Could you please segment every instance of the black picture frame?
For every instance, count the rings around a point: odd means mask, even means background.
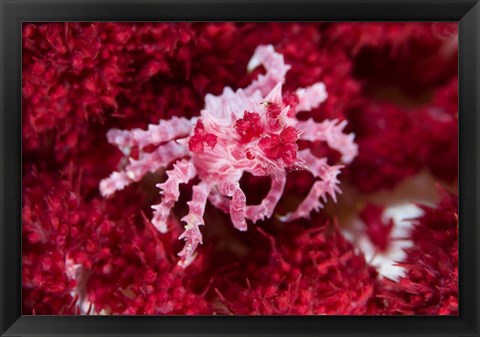
[[[138,0],[101,1],[83,0],[66,1],[48,0],[0,0],[1,24],[1,56],[0,171],[0,330],[1,336],[176,336],[342,336],[347,335],[370,336],[479,336],[479,264],[479,214],[480,130],[479,126],[480,106],[480,5],[477,0],[395,0],[391,1],[355,0],[330,0],[326,1],[288,0]],[[459,217],[460,221],[459,244],[459,316],[437,317],[430,316],[388,317],[336,316],[247,317],[243,316],[152,317],[98,316],[89,317],[65,316],[21,316],[21,24],[25,21],[459,21],[459,175]]]

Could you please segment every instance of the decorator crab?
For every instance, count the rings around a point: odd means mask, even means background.
[[[193,189],[192,200],[188,202],[189,212],[182,220],[185,224],[185,232],[179,237],[187,242],[180,254],[180,266],[187,267],[194,258],[197,246],[203,242],[199,226],[204,225],[203,215],[207,201],[230,215],[233,226],[242,231],[247,230],[247,219],[255,222],[266,217],[271,217],[284,189],[288,172],[292,169],[306,169],[317,178],[307,196],[294,211],[281,217],[284,222],[308,216],[311,211],[321,208],[329,195],[334,201],[339,190],[337,177],[342,165],[329,166],[325,158],[317,158],[308,148],[299,151],[297,141],[323,141],[339,152],[343,163],[350,163],[359,151],[352,135],[342,132],[347,122],[330,121],[317,122],[312,119],[301,121],[296,118],[297,112],[310,110],[319,106],[327,97],[325,85],[320,82],[287,94],[282,93],[282,86],[290,66],[285,64],[283,55],[276,53],[272,46],[258,46],[248,65],[250,71],[262,64],[266,71],[244,89],[233,90],[227,86],[219,96],[207,94],[205,98],[205,106],[198,117],[190,119],[176,117],[148,126],[147,130],[138,129],[128,130],[110,129],[107,134],[108,141],[117,146],[127,157],[134,146],[140,151],[139,160],[129,158],[129,163],[100,182],[100,190],[103,196],[107,196],[142,178],[148,172],[154,172],[174,162],[173,169],[168,171],[166,181],[157,185],[163,196],[159,204],[152,206],[154,210],[152,223],[161,232],[167,232],[167,218],[180,193],[179,185],[197,177],[201,180]],[[271,180],[271,189],[259,205],[247,205],[245,195],[240,186],[239,181],[245,172],[258,176],[269,176]],[[150,152],[145,151],[146,147],[156,149]]]

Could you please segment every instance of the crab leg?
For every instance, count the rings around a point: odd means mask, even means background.
[[[298,158],[304,161],[306,168],[316,177],[322,179],[315,182],[306,198],[302,201],[295,211],[279,218],[283,221],[290,221],[304,217],[308,217],[312,210],[318,210],[323,207],[327,200],[327,196],[330,195],[335,202],[336,200],[336,193],[342,193],[337,185],[338,183],[337,175],[340,173],[341,165],[329,166],[325,158],[320,159],[313,155],[309,149],[304,149],[298,153]]]
[[[180,196],[179,185],[182,183],[186,183],[196,176],[196,170],[191,161],[185,160],[181,160],[174,164],[173,169],[166,172],[167,176],[167,180],[163,183],[157,185],[162,191],[163,197],[160,203],[151,207],[154,209],[154,214],[152,219],[152,223],[160,232],[165,233],[167,230],[167,219],[171,209]]]
[[[197,185],[193,187],[192,200],[187,203],[189,206],[189,212],[186,216],[182,218],[182,221],[186,222],[185,230],[178,239],[185,239],[185,245],[181,252],[177,253],[181,260],[177,263],[184,268],[188,266],[193,260],[195,258],[194,253],[199,243],[202,244],[202,235],[198,227],[204,225],[203,216],[208,196],[210,192],[211,186],[210,184],[202,181]]]
[[[291,66],[285,64],[283,55],[276,53],[272,45],[266,46],[262,45],[257,47],[247,67],[249,71],[253,71],[258,65],[263,65],[266,70],[265,75],[259,75],[257,79],[252,82],[249,86],[243,90],[249,95],[253,94],[255,91],[260,90],[260,91],[264,97],[279,83],[283,83],[286,74],[291,67]]]
[[[110,143],[119,147],[120,149],[125,148],[127,149],[133,146],[137,146],[141,149],[148,145],[157,145],[170,140],[185,137],[192,131],[194,123],[189,119],[176,117],[173,117],[169,120],[163,120],[158,123],[160,124],[150,124],[147,130],[145,130],[138,128],[130,130],[110,129],[107,133],[107,138]]]
[[[166,166],[171,162],[188,154],[186,146],[179,144],[174,141],[172,141],[158,147],[154,152],[148,153],[142,153],[140,159],[136,160],[130,158],[129,163],[122,171],[115,171],[107,178],[103,179],[100,183],[100,191],[103,196],[108,196],[115,192],[124,188],[133,182],[136,182],[142,179],[147,172],[154,172],[161,168]]]
[[[297,89],[295,93],[300,101],[296,107],[296,112],[305,111],[309,111],[317,107],[326,100],[328,96],[326,90],[324,83],[318,82],[311,86],[304,88]]]
[[[247,230],[247,224],[245,219],[246,213],[246,197],[243,191],[242,191],[238,182],[223,182],[217,185],[221,194],[228,197],[231,197],[229,210],[231,219],[234,227],[242,231]]]
[[[271,185],[270,189],[268,193],[259,205],[251,205],[247,206],[246,213],[246,217],[251,220],[255,223],[257,221],[261,219],[262,221],[266,216],[267,218],[271,217],[276,206],[282,195],[285,186],[286,180],[286,176],[283,172],[275,176],[271,176]]]
[[[268,193],[259,205],[246,205],[246,212],[245,217],[255,223],[257,221],[266,217],[271,217],[276,206],[282,195],[286,181],[286,175],[282,173],[271,177],[272,184]],[[209,196],[209,200],[212,204],[212,205],[226,213],[230,211],[231,200],[226,197],[217,191],[212,190],[211,194]]]
[[[347,124],[346,120],[339,123],[337,120],[325,120],[320,123],[315,122],[312,118],[305,121],[299,121],[296,126],[296,128],[299,132],[299,139],[310,141],[326,141],[330,147],[340,152],[342,156],[342,163],[350,163],[358,153],[358,145],[354,143],[354,134],[346,134],[342,132]]]

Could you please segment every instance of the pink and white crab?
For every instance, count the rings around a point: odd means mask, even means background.
[[[156,125],[149,125],[147,130],[138,129],[128,130],[110,129],[107,134],[108,141],[117,146],[127,157],[134,146],[140,151],[139,160],[130,159],[127,165],[99,183],[102,196],[108,196],[130,184],[139,181],[148,172],[154,172],[174,162],[173,169],[166,172],[168,177],[165,182],[157,185],[163,195],[161,202],[153,207],[154,211],[152,223],[161,232],[167,232],[167,218],[179,195],[179,186],[197,176],[201,182],[193,188],[192,200],[188,202],[189,212],[182,220],[186,223],[185,230],[179,239],[187,241],[180,255],[179,265],[186,267],[193,261],[197,246],[203,242],[199,226],[204,225],[203,214],[208,199],[214,206],[230,215],[233,226],[242,231],[247,230],[247,219],[254,222],[271,216],[284,190],[287,172],[292,168],[306,169],[317,178],[309,193],[296,210],[281,217],[284,222],[308,216],[311,211],[321,209],[329,194],[334,200],[339,190],[337,177],[342,165],[329,166],[326,159],[314,156],[309,149],[298,151],[297,140],[324,141],[332,148],[339,152],[343,163],[350,163],[359,151],[352,135],[343,133],[346,122],[326,120],[318,124],[312,119],[300,121],[295,118],[298,111],[308,111],[319,106],[327,97],[325,85],[320,82],[306,88],[299,88],[293,93],[282,95],[282,86],[290,66],[285,64],[283,55],[277,54],[270,45],[257,47],[248,67],[250,71],[262,64],[267,72],[261,75],[246,88],[234,91],[227,86],[219,97],[207,93],[205,100],[205,108],[200,112],[200,116],[190,119],[174,117],[169,120],[162,120]],[[245,195],[238,183],[245,171],[255,176],[269,176],[272,184],[267,195],[259,205],[247,205]],[[158,146],[153,152],[142,151],[147,147]]]

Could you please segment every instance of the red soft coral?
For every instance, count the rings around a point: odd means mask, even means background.
[[[109,204],[100,199],[86,200],[81,189],[81,177],[72,165],[65,176],[33,172],[24,176],[23,234],[22,282],[24,303],[23,312],[27,314],[84,314],[90,311],[114,314],[202,314],[212,313],[209,304],[193,289],[192,279],[197,269],[192,268],[188,274],[178,268],[172,257],[178,249],[173,243],[177,238],[169,236],[160,237],[147,221],[144,226],[142,217],[133,217],[142,205],[138,196],[114,200]],[[116,201],[126,206],[119,210]],[[178,235],[180,227],[172,231]],[[172,289],[165,293],[165,288]]]
[[[410,95],[415,95],[429,87],[434,87],[445,82],[457,73],[458,61],[458,42],[457,35],[458,25],[454,23],[435,23],[417,22],[406,25],[402,23],[394,23],[374,22],[372,23],[347,23],[332,25],[328,28],[330,34],[330,40],[333,45],[341,45],[351,54],[355,57],[355,74],[359,79],[367,80],[369,89],[380,88],[385,86],[396,85]]]
[[[387,102],[370,102],[349,111],[349,126],[356,136],[356,140],[359,146],[359,154],[351,165],[346,169],[348,179],[362,191],[369,192],[393,188],[404,179],[414,175],[422,169],[429,169],[436,177],[449,183],[453,182],[458,175],[458,118],[458,77],[453,77],[449,82],[437,88],[434,97],[428,102],[416,107],[406,108]]]
[[[209,303],[199,294],[195,293],[192,289],[192,281],[196,274],[193,267],[188,274],[181,268],[176,266],[173,256],[173,241],[176,237],[160,237],[154,228],[149,222],[145,220],[145,227],[141,228],[127,221],[105,222],[89,235],[89,245],[93,248],[87,249],[78,249],[72,252],[72,258],[81,264],[84,271],[88,276],[86,299],[92,303],[96,311],[111,314],[146,315],[207,314],[212,313]]]
[[[392,218],[387,221],[382,217],[385,208],[372,204],[367,204],[364,208],[359,214],[359,216],[362,221],[366,226],[366,233],[371,241],[380,252],[386,251],[390,243],[390,235],[394,225]]]
[[[77,299],[75,292],[78,282],[69,272],[68,250],[75,243],[75,239],[87,221],[91,221],[91,215],[101,216],[93,207],[84,204],[78,194],[79,180],[74,178],[72,169],[64,178],[52,175],[41,174],[34,170],[23,178],[22,235],[22,284],[23,312],[27,314],[67,314],[71,313]]]
[[[223,275],[216,281],[217,293],[228,312],[233,314],[266,315],[315,315],[322,314],[345,315],[374,314],[381,304],[375,298],[378,288],[377,273],[373,267],[368,266],[363,255],[355,251],[352,245],[346,240],[335,226],[324,224],[308,229],[299,224],[291,224],[289,229],[282,233],[277,233],[275,237],[260,230],[263,234],[263,241],[268,240],[269,244],[258,242],[259,246],[270,247],[260,259],[258,252],[245,260],[244,270],[239,268],[240,272]]]
[[[421,143],[416,134],[415,126],[408,112],[392,104],[382,103],[375,103],[365,106],[360,110],[352,111],[350,119],[352,129],[356,135],[359,148],[359,155],[347,169],[347,178],[363,192],[372,192],[383,189],[390,189],[396,186],[400,181],[417,173],[422,166],[422,158],[420,152]]]
[[[444,196],[436,207],[421,206],[425,214],[417,219],[410,236],[414,245],[406,250],[407,258],[398,264],[406,269],[406,275],[400,278],[399,282],[386,280],[383,292],[381,297],[385,299],[386,307],[385,314],[430,315],[458,315],[458,198],[444,191]]]

